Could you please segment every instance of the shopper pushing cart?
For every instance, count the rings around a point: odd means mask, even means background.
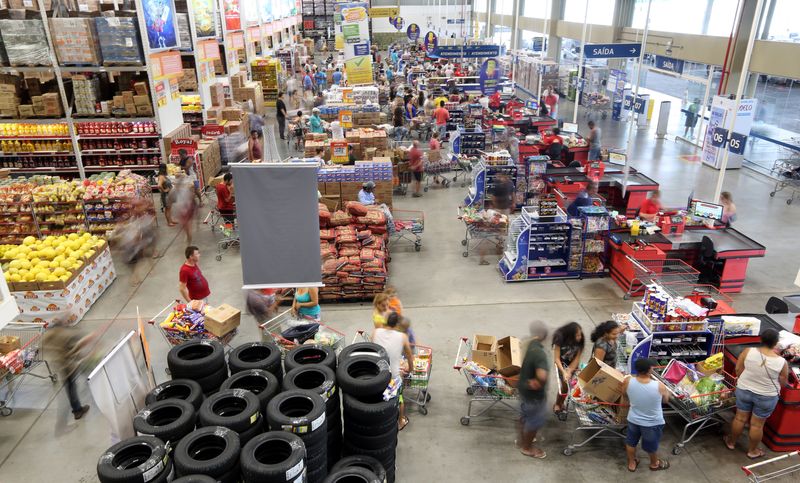
[[[39,323],[31,323],[11,322],[0,331],[4,354],[0,356],[0,416],[5,417],[11,415],[13,410],[11,406],[15,393],[19,388],[27,376],[43,379],[50,378],[54,384],[57,379],[44,356],[43,335],[47,324]],[[75,410],[84,411],[79,402],[71,407]],[[73,373],[65,367],[66,371],[62,371],[63,375],[71,377]],[[68,391],[74,387],[71,379],[64,377],[69,380]],[[44,365],[45,371],[36,371],[40,365]],[[54,348],[56,350],[63,350],[65,346],[61,345]],[[59,330],[51,330],[54,336],[59,334]],[[73,401],[72,395],[69,401]]]

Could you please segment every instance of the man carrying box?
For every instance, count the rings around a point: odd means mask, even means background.
[[[545,425],[548,415],[546,407],[546,394],[545,389],[551,364],[547,361],[547,355],[542,345],[547,336],[547,330],[542,322],[532,322],[530,329],[532,339],[528,346],[521,368],[518,387],[521,403],[521,415],[518,427],[517,445],[524,455],[542,459],[546,457],[545,451],[533,445],[538,430]]]

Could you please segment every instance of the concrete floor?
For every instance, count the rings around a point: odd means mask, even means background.
[[[421,253],[400,244],[393,250],[390,274],[413,322],[419,342],[433,347],[435,363],[431,383],[432,399],[427,417],[411,411],[411,423],[402,435],[398,449],[398,482],[528,481],[609,481],[622,477],[629,481],[744,481],[740,466],[748,463],[742,451],[730,452],[722,446],[719,434],[712,429],[697,436],[680,456],[668,455],[674,466],[667,472],[651,473],[643,466],[635,476],[624,470],[624,449],[619,440],[593,443],[569,457],[560,454],[577,424],[572,416],[566,423],[553,419],[544,429],[542,447],[549,453],[546,460],[531,460],[514,449],[513,412],[496,410],[490,419],[474,420],[468,428],[458,423],[469,401],[464,377],[452,368],[460,338],[479,333],[525,337],[529,322],[538,318],[553,328],[577,320],[587,331],[617,311],[627,311],[631,304],[610,279],[502,284],[494,266],[478,266],[477,257],[462,258],[463,225],[456,219],[456,209],[465,191],[458,186],[446,190],[432,189],[422,199],[398,198],[396,208],[426,211],[426,230]],[[0,476],[1,482],[95,481],[95,465],[99,454],[111,444],[108,424],[95,408],[64,433],[54,433],[57,414],[66,403],[62,389],[45,382],[29,379],[15,401],[13,416],[0,419]],[[793,243],[800,235],[799,208],[769,197],[770,182],[747,171],[733,171],[726,178],[725,188],[733,192],[741,215],[736,227],[767,246],[767,258],[751,261],[744,293],[734,297],[735,306],[740,312],[762,311],[768,296],[800,291],[792,285],[799,265]],[[184,240],[163,224],[158,245],[164,257],[140,262],[148,273],[144,284],[131,286],[130,269],[116,256],[119,277],[81,322],[83,329],[106,331],[100,342],[100,351],[108,350],[121,335],[134,328],[137,312],[147,319],[177,296],[177,271],[183,259]],[[698,154],[673,141],[657,141],[648,132],[639,132],[634,147],[633,165],[661,183],[666,205],[682,205],[693,188],[698,198],[708,199],[712,193],[717,172],[679,156]],[[212,286],[211,302],[244,306],[241,290],[241,260],[236,249],[225,252],[221,262],[214,261],[216,235],[198,221],[195,243],[203,250],[201,265]],[[352,338],[357,330],[371,326],[371,309],[368,304],[324,305],[323,319]],[[153,327],[147,333],[155,360],[157,381],[163,381],[167,344]],[[606,120],[604,144],[623,147],[625,128]],[[680,435],[682,419],[671,417],[662,443],[666,454]],[[244,315],[237,343],[259,338],[250,315]]]

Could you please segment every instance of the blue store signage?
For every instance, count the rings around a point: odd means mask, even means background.
[[[413,23],[408,26],[407,31],[407,35],[409,39],[413,42],[417,41],[420,35],[420,30],[419,26],[415,23]]]
[[[633,97],[632,95],[628,95],[624,97],[623,105],[623,109],[627,110],[631,110],[632,109],[633,101]]]
[[[646,103],[646,99],[642,97],[637,97],[639,98],[636,98],[633,104],[633,109],[636,113],[640,114],[644,114],[645,110]]]
[[[679,74],[682,74],[684,66],[684,62],[685,61],[664,56],[656,55],[655,62],[656,68],[667,71],[672,72]]]
[[[431,57],[448,58],[471,58],[496,57],[500,55],[500,47],[496,45],[478,45],[456,46],[443,46],[445,45],[436,47],[431,53]]]
[[[729,144],[728,148],[731,154],[743,155],[747,139],[746,135],[734,132],[732,132],[730,136]]]
[[[724,146],[727,140],[728,130],[720,127],[715,127],[712,132],[711,144],[713,147],[720,148]]]
[[[625,44],[586,44],[584,47],[584,57],[589,59],[612,58],[618,58],[639,57],[641,50],[641,44],[635,43],[627,43]]]

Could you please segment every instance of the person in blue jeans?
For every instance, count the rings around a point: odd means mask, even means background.
[[[665,422],[663,417],[662,404],[669,400],[669,392],[665,385],[651,377],[651,370],[656,365],[654,360],[644,358],[635,360],[634,367],[636,373],[635,377],[628,376],[623,383],[623,390],[630,402],[630,407],[627,419],[627,434],[625,443],[627,456],[627,469],[631,472],[636,472],[640,461],[636,458],[636,447],[641,442],[642,449],[648,453],[650,461],[648,468],[652,471],[666,470],[670,467],[669,461],[659,458],[657,453]]]

